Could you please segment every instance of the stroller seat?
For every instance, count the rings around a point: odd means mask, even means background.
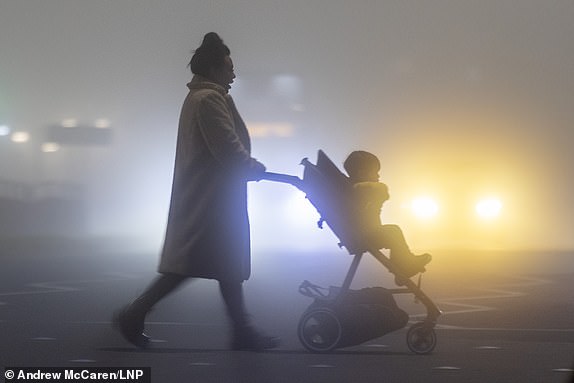
[[[322,217],[318,223],[320,229],[325,221],[340,240],[339,247],[345,247],[350,254],[360,254],[367,251],[365,236],[360,229],[361,225],[356,213],[356,208],[353,196],[353,186],[349,178],[343,174],[324,152],[320,150],[318,154],[316,166],[307,159],[303,159],[304,170],[303,177],[304,191],[308,199],[315,207]]]

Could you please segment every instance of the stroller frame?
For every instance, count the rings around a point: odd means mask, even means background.
[[[425,306],[427,314],[423,321],[413,324],[407,332],[407,344],[410,350],[417,354],[428,354],[436,347],[436,335],[434,328],[441,312],[435,304],[422,290],[420,284],[420,275],[417,283],[402,275],[401,270],[384,254],[377,248],[370,247],[354,218],[355,218],[353,201],[349,197],[352,186],[349,180],[327,156],[323,151],[319,150],[316,164],[312,164],[306,157],[301,163],[304,167],[303,178],[285,174],[266,172],[261,180],[291,184],[305,193],[307,198],[315,207],[321,216],[318,226],[322,228],[325,221],[340,241],[339,247],[345,247],[353,258],[342,285],[335,297],[325,295],[320,292],[321,288],[307,281],[303,282],[299,289],[302,294],[314,298],[316,302],[335,302],[349,290],[364,253],[369,253],[395,276],[395,281],[400,288],[388,289],[391,294],[413,294],[417,300]],[[298,330],[299,339],[308,350],[314,352],[328,352],[337,348],[341,335],[341,324],[335,311],[331,309],[329,304],[322,304],[317,307],[311,306],[301,317]],[[334,330],[329,336],[304,330],[313,323],[314,329],[325,325]]]

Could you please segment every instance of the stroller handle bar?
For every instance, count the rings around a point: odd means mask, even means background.
[[[289,175],[285,174],[269,172],[264,172],[260,179],[261,180],[266,180],[270,181],[290,184],[296,187],[301,190],[303,190],[303,180],[296,176]]]

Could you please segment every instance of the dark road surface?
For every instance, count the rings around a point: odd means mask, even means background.
[[[324,286],[341,284],[350,261],[345,252],[335,249],[329,254],[283,254],[276,252],[254,252],[253,276],[245,285],[247,304],[256,324],[266,332],[283,338],[280,349],[262,353],[228,351],[228,328],[216,281],[193,281],[159,304],[149,316],[146,330],[154,339],[151,350],[139,351],[123,341],[109,325],[113,311],[135,297],[155,275],[156,254],[129,251],[77,241],[73,244],[55,243],[4,244],[0,254],[0,367],[12,366],[75,367],[151,367],[152,382],[334,382],[572,382],[574,362],[574,253],[436,253],[423,279],[423,289],[443,311],[436,329],[438,344],[432,355],[416,355],[409,351],[405,340],[406,328],[358,346],[323,354],[311,354],[297,340],[296,328],[300,315],[312,300],[297,293],[298,284],[305,279]],[[376,262],[364,258],[352,288],[371,286],[394,287],[392,276]],[[411,294],[396,299],[414,323],[424,316],[424,307],[414,303]]]

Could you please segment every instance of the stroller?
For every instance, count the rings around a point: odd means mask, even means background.
[[[278,182],[291,184],[304,192],[321,216],[318,226],[323,229],[323,223],[327,223],[330,228],[340,240],[339,246],[344,247],[353,257],[350,267],[341,287],[323,288],[305,280],[299,287],[299,292],[304,295],[313,298],[313,302],[302,315],[298,325],[298,337],[305,348],[312,352],[329,352],[335,349],[359,344],[405,327],[408,323],[409,315],[398,307],[392,295],[399,294],[411,294],[426,307],[427,315],[423,321],[413,324],[407,332],[407,347],[416,354],[428,354],[436,347],[436,335],[434,328],[441,312],[433,302],[420,288],[420,275],[417,283],[402,275],[400,269],[385,255],[377,248],[370,247],[362,232],[354,210],[353,201],[351,197],[352,185],[349,180],[327,156],[321,149],[317,158],[317,163],[313,164],[306,158],[300,163],[304,166],[303,179],[290,175],[266,172],[263,179]],[[351,290],[350,286],[358,267],[363,254],[369,252],[394,275],[399,288],[389,289],[379,287]]]

